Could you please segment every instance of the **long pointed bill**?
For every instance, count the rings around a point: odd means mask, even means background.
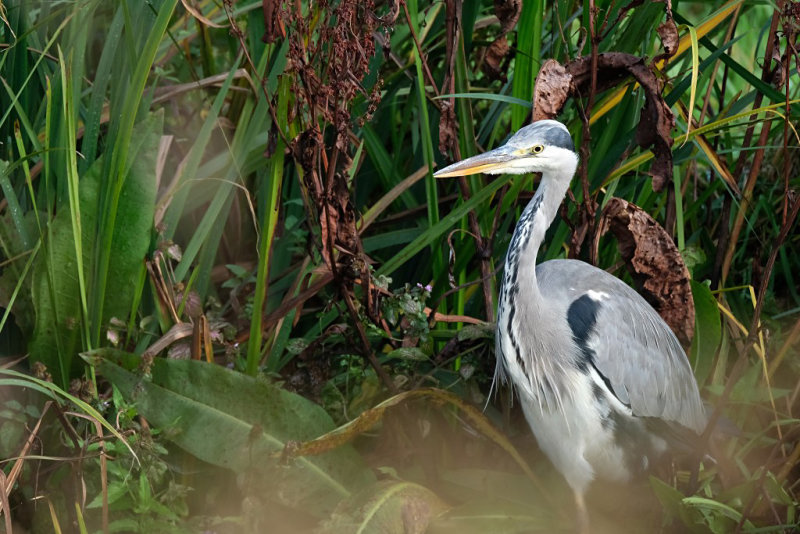
[[[490,173],[495,174],[503,172],[509,162],[519,158],[519,156],[513,148],[506,146],[502,146],[488,152],[468,158],[448,166],[434,173],[434,177],[441,178],[463,176],[482,173]]]

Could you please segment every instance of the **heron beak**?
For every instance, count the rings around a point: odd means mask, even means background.
[[[448,166],[436,172],[433,176],[437,178],[441,178],[463,176],[482,173],[497,174],[503,172],[509,162],[519,158],[520,156],[514,148],[504,145],[488,152],[468,158]]]

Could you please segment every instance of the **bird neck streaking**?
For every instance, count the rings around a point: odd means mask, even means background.
[[[539,407],[560,405],[561,396],[557,394],[558,384],[554,377],[559,374],[555,368],[541,368],[554,360],[535,358],[525,350],[524,333],[518,330],[520,317],[525,324],[537,323],[538,307],[542,300],[535,273],[535,264],[538,251],[547,229],[554,218],[563,199],[575,169],[577,158],[573,158],[573,164],[563,166],[565,170],[561,172],[544,171],[536,193],[524,210],[515,228],[506,258],[498,305],[497,363],[495,380],[508,381],[522,389],[538,402]]]
[[[542,178],[535,194],[524,210],[515,228],[506,260],[506,278],[513,280],[519,280],[518,269],[523,268],[535,283],[535,264],[538,252],[547,230],[554,219],[569,186],[574,171],[574,167],[562,173],[550,171],[542,173]]]

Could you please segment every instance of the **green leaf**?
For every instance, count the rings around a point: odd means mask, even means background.
[[[505,501],[499,501],[491,498],[467,502],[447,511],[435,520],[428,531],[431,534],[482,534],[488,532],[499,534],[542,532],[550,533],[563,530],[554,528],[554,523],[551,519],[540,514],[541,510],[527,505]],[[567,528],[565,532],[571,531]]]
[[[342,503],[318,531],[320,534],[345,532],[359,534],[364,533],[403,534],[409,532],[425,532],[430,521],[448,508],[437,495],[425,487],[410,482],[389,480],[379,482],[365,489]]]
[[[731,531],[742,518],[742,513],[725,504],[711,499],[695,496],[690,497],[686,497],[683,501],[686,506],[697,509],[703,513],[712,531],[719,534],[723,534]],[[743,524],[746,529],[755,527],[749,520],[745,520]]]
[[[656,478],[651,476],[649,480],[654,493],[661,503],[665,511],[671,515],[677,517],[681,515],[682,502],[683,496],[678,490],[671,486]]]
[[[450,510],[437,519],[432,526],[431,532],[475,533],[482,532],[550,532],[573,528],[571,523],[565,524],[567,517],[559,516],[553,504],[563,502],[568,508],[572,498],[565,486],[554,481],[545,481],[551,494],[547,496],[526,476],[493,469],[464,468],[446,471],[442,474],[443,488],[440,492],[444,499],[464,503]]]
[[[92,315],[99,323],[110,314],[105,306],[116,297],[116,290],[123,280],[127,283],[135,278],[120,279],[115,277],[114,268],[115,256],[120,246],[118,233],[125,223],[116,219],[124,212],[122,207],[128,187],[127,169],[139,160],[136,154],[137,135],[136,118],[145,93],[144,89],[161,39],[167,31],[171,16],[178,0],[165,0],[158,8],[157,14],[141,47],[137,51],[136,64],[126,89],[121,109],[116,107],[111,111],[117,113],[118,122],[111,120],[109,127],[116,130],[113,147],[107,155],[110,164],[104,166],[104,178],[101,188],[99,207],[103,208],[99,215],[102,222],[97,229],[96,263],[93,269]],[[95,343],[99,342],[102,324],[92,324],[92,333]],[[147,206],[150,211],[154,202],[154,197]],[[148,178],[153,185],[154,181],[151,174]],[[154,157],[157,153],[155,149],[150,155]],[[152,221],[152,211],[149,220]]]
[[[545,2],[541,0],[532,0],[523,3],[517,26],[516,54],[513,74],[512,89],[512,96],[521,100],[532,100],[534,80],[541,65],[541,59],[540,55],[544,20]],[[519,106],[511,107],[512,115],[512,131],[520,128],[529,114],[528,110]]]
[[[106,327],[108,321],[112,316],[125,320],[130,313],[131,303],[135,297],[135,286],[133,282],[137,279],[150,245],[156,195],[156,182],[154,178],[160,138],[163,126],[163,109],[153,113],[136,127],[134,140],[131,147],[132,166],[125,180],[118,205],[109,268],[110,291],[105,296],[102,328]]]
[[[128,401],[135,402],[140,413],[154,426],[164,429],[164,437],[203,461],[241,473],[249,489],[283,504],[317,515],[329,514],[340,501],[375,480],[353,449],[345,446],[317,456],[292,460],[284,464],[279,457],[288,441],[311,439],[334,428],[334,422],[321,407],[300,396],[281,389],[267,382],[203,362],[156,359],[145,376],[131,370],[141,368],[142,360],[137,356],[112,349],[103,349],[82,355],[117,387]]]
[[[441,95],[433,98],[433,100],[451,98],[468,99],[483,100],[499,102],[510,104],[517,105],[529,110],[532,106],[531,102],[523,99],[501,94],[480,92],[476,93],[454,93]]]
[[[50,230],[45,251],[37,257],[32,280],[32,296],[36,317],[33,337],[30,347],[31,360],[45,363],[56,383],[66,388],[71,376],[77,371],[75,355],[81,350],[81,323],[82,319],[74,234],[69,210],[61,209],[50,223]],[[114,290],[106,294],[102,321],[104,326],[111,317],[127,318],[135,296],[135,285],[129,282],[137,278],[150,243],[155,196],[155,184],[153,176],[164,114],[159,111],[138,125],[130,149],[133,160],[120,196],[109,263],[109,274],[114,282]],[[101,172],[103,162],[101,157],[79,181],[79,210],[81,222],[82,261],[85,275],[93,274],[92,244],[99,238],[96,233]]]
[[[720,341],[721,333],[721,325],[720,314],[716,301],[707,284],[690,280],[695,309],[695,331],[691,349],[691,359],[698,384],[704,384],[713,367],[717,347]]]
[[[676,519],[680,519],[690,532],[698,534],[707,534],[711,530],[706,526],[701,524],[702,520],[701,515],[695,510],[684,505],[684,497],[678,490],[655,477],[649,477],[651,487],[659,500],[666,513]]]
[[[430,358],[423,350],[417,347],[402,347],[391,351],[385,356],[388,358],[396,358],[405,360],[426,361]]]
[[[109,484],[107,491],[109,505],[113,504],[128,493],[128,487],[126,482],[119,481]],[[99,493],[90,503],[86,505],[86,509],[94,509],[101,508],[102,504],[103,504],[102,493]]]
[[[395,255],[376,271],[376,276],[383,275],[389,275],[406,262],[410,260],[426,246],[433,242],[455,225],[459,223],[461,218],[471,210],[483,203],[488,202],[492,195],[504,185],[510,181],[512,177],[507,174],[496,178],[475,194],[467,201],[456,206],[446,214],[434,225],[430,227]]]
[[[494,335],[496,325],[493,323],[482,323],[480,324],[470,324],[463,327],[457,334],[459,341],[463,341],[479,339],[491,339]]]

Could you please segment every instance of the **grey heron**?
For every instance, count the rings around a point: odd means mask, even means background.
[[[700,434],[707,423],[695,378],[679,341],[657,312],[634,290],[608,272],[577,260],[552,260],[536,265],[537,252],[577,170],[578,159],[570,133],[562,123],[545,119],[521,128],[501,147],[456,163],[435,173],[436,177],[462,176],[479,173],[500,174],[541,173],[541,182],[517,223],[506,256],[498,298],[495,380],[509,381],[517,391],[526,418],[540,446],[573,490],[578,511],[578,522],[581,532],[589,528],[584,496],[594,477],[626,482],[645,470],[668,449],[669,439],[654,429],[668,428]]]

